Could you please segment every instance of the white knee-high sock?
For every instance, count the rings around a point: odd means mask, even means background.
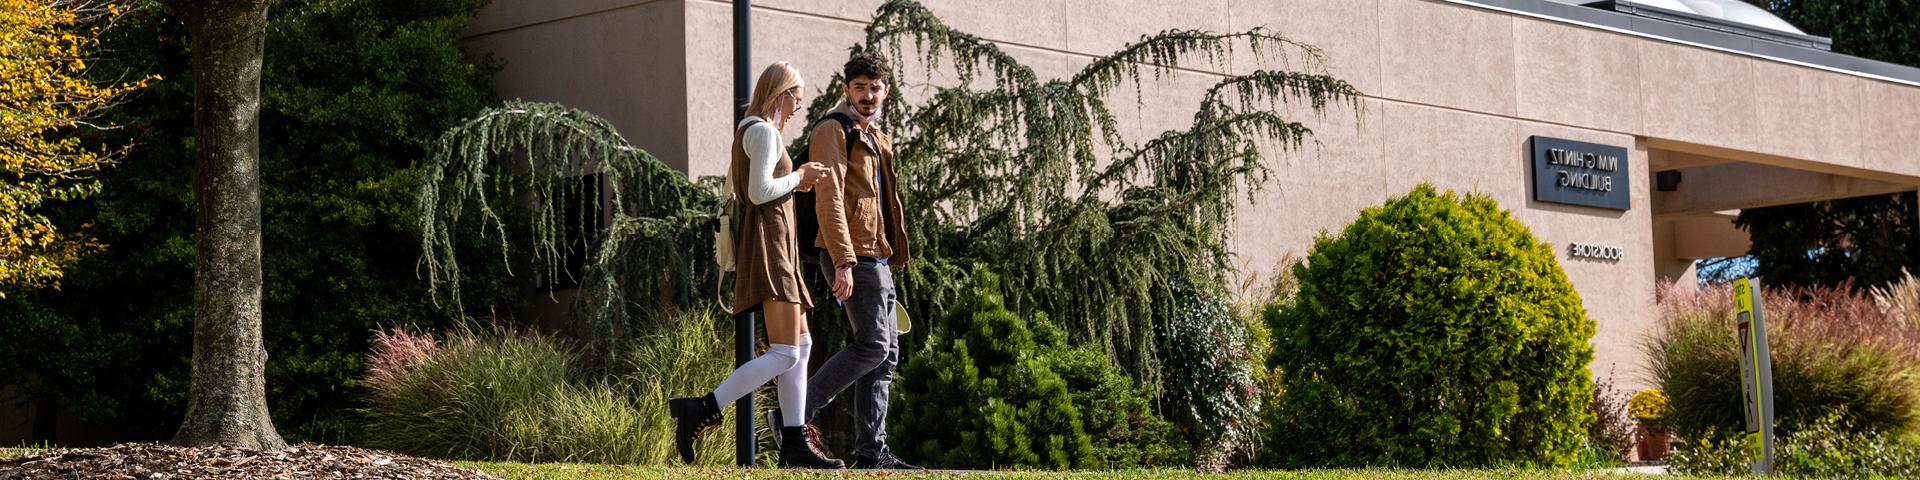
[[[784,427],[796,427],[805,425],[804,409],[807,398],[807,372],[812,342],[810,333],[802,333],[797,340],[797,362],[788,370],[780,375],[777,381],[777,389]]]
[[[770,346],[766,352],[736,369],[713,392],[716,402],[723,406],[740,398],[793,367],[799,358],[799,346],[775,344]]]

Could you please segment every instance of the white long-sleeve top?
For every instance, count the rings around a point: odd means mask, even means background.
[[[788,194],[798,186],[800,178],[797,172],[777,178],[773,178],[773,172],[781,157],[780,149],[782,145],[779,131],[769,122],[759,116],[749,116],[737,126],[744,126],[751,122],[755,124],[746,129],[743,139],[743,147],[750,160],[747,182],[747,193],[750,201],[757,205],[772,201]]]

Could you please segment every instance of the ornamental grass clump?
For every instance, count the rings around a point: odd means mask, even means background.
[[[370,363],[387,363],[385,367],[371,371],[364,384],[371,390],[363,443],[368,447],[442,458],[479,459],[543,459],[528,442],[537,440],[536,411],[548,396],[566,386],[573,359],[560,345],[545,337],[495,330],[461,329],[449,334],[437,347],[426,351],[400,351],[416,342],[381,342],[370,356]]]
[[[590,368],[580,361],[580,352],[562,341],[541,335],[493,327],[458,328],[437,341],[423,333],[401,330],[378,334],[368,358],[366,424],[363,446],[437,458],[499,461],[664,464],[673,456],[672,421],[664,407],[667,398],[697,393],[718,384],[730,369],[730,346],[714,328],[724,317],[704,311],[674,313],[672,326],[636,339],[609,368]],[[730,464],[733,432],[729,427],[712,430],[699,445],[702,464]]]
[[[1832,413],[1846,416],[1845,428],[1894,435],[1910,435],[1920,423],[1920,382],[1914,367],[1920,363],[1920,327],[1879,307],[1873,300],[1842,287],[1763,292],[1763,313],[1771,354],[1777,425],[1787,432]],[[1745,431],[1739,342],[1736,337],[1731,285],[1698,286],[1672,285],[1657,292],[1663,324],[1644,341],[1651,374],[1669,399],[1670,412],[1664,420],[1682,440],[1696,443],[1713,433]]]
[[[1920,281],[1910,272],[1905,272],[1900,280],[1887,286],[1873,289],[1873,296],[1877,304],[1890,315],[1900,318],[1911,324],[1920,324]]]
[[[664,407],[670,398],[702,395],[719,385],[734,368],[730,329],[719,328],[733,322],[724,312],[695,310],[678,312],[670,316],[672,326],[633,339],[614,362],[609,375],[627,398],[640,407],[641,423],[638,444],[645,445],[632,463],[647,464],[663,464],[677,460],[673,448],[673,430],[676,423]],[[730,464],[735,431],[727,424],[710,432],[698,446],[703,464]],[[764,409],[777,407],[770,392],[762,392],[759,403]],[[731,416],[733,408],[722,408]]]

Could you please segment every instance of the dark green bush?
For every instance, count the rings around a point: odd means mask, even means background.
[[[997,276],[975,271],[975,283],[956,308],[949,310],[924,348],[905,365],[896,384],[892,429],[895,445],[906,457],[942,468],[1044,467],[1054,469],[1162,465],[1180,455],[1168,442],[1171,427],[1153,414],[1145,398],[1098,347],[1067,348],[1063,333],[1038,314],[1032,324],[1005,308]]]
[[[1157,324],[1156,347],[1165,366],[1162,370],[1162,409],[1184,435],[1202,467],[1219,467],[1250,443],[1261,393],[1254,377],[1256,358],[1250,350],[1248,328],[1243,320],[1235,316],[1225,293],[1182,286],[1174,290],[1174,296],[1185,299],[1185,307],[1174,316]]]
[[[488,80],[494,68],[461,50],[462,29],[487,0],[336,0],[277,2],[269,9],[260,87],[261,289],[268,406],[278,430],[291,441],[348,442],[357,428],[355,379],[363,374],[368,332],[396,325],[444,326],[457,317],[432,305],[416,269],[421,253],[413,205],[420,163],[437,135],[493,101]],[[97,121],[127,126],[107,133],[108,145],[137,144],[116,167],[100,176],[104,190],[90,199],[54,205],[48,213],[66,228],[83,229],[107,247],[70,268],[61,288],[0,299],[0,385],[37,384],[34,394],[95,423],[114,425],[117,440],[165,440],[184,418],[193,316],[193,81],[185,24],[158,0],[118,2],[132,10],[102,37],[105,56],[88,65],[104,73],[157,74],[163,77]],[[470,272],[471,314],[485,317],[491,304],[506,316],[515,306],[506,274],[495,268]]]
[[[1100,347],[1089,345],[1064,348],[1057,338],[1050,343],[1054,349],[1047,356],[1049,367],[1065,381],[1091,442],[1091,451],[1081,467],[1091,469],[1118,469],[1158,466],[1181,466],[1191,464],[1194,451],[1182,445],[1171,424],[1155,415],[1149,399]],[[1048,323],[1037,323],[1035,327],[1059,332]]]
[[[1588,369],[1594,327],[1550,249],[1485,195],[1440,193],[1424,183],[1406,195],[1365,211],[1338,236],[1319,236],[1306,263],[1293,269],[1301,288],[1291,305],[1272,305],[1264,311],[1275,338],[1270,363],[1284,372],[1281,401],[1272,408],[1262,456],[1266,463],[1285,466],[1355,466],[1468,467],[1519,464],[1560,466],[1572,463],[1584,440],[1592,385]]]
[[[1920,329],[1899,315],[1887,312],[1867,298],[1839,287],[1808,290],[1763,290],[1763,311],[1772,359],[1777,426],[1785,432],[1830,414],[1845,415],[1847,428],[1898,435],[1912,435],[1920,424],[1920,381],[1913,367],[1920,364]],[[1703,438],[1708,431],[1740,431],[1744,429],[1740,351],[1735,337],[1731,287],[1723,284],[1696,288],[1690,285],[1670,287],[1659,292],[1663,324],[1645,340],[1651,372],[1669,398],[1672,411],[1666,421],[1681,438]]]

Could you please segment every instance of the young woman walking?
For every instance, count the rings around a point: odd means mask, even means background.
[[[699,398],[676,398],[669,401],[670,413],[677,419],[676,446],[683,461],[694,461],[693,441],[722,420],[720,405],[729,404],[777,376],[778,401],[785,412],[805,411],[808,359],[812,343],[805,312],[813,306],[800,273],[801,258],[794,220],[792,191],[808,191],[828,173],[820,163],[809,163],[796,171],[784,148],[780,133],[805,101],[804,82],[797,70],[785,61],[768,66],[758,80],[747,109],[747,117],[736,124],[729,177],[733,180],[735,198],[745,200],[733,227],[736,273],[731,311],[736,314],[759,309],[770,345],[767,352],[740,366],[711,393]],[[781,437],[780,464],[785,467],[838,469],[845,464],[814,449],[806,435],[802,416],[796,415],[778,425]]]

